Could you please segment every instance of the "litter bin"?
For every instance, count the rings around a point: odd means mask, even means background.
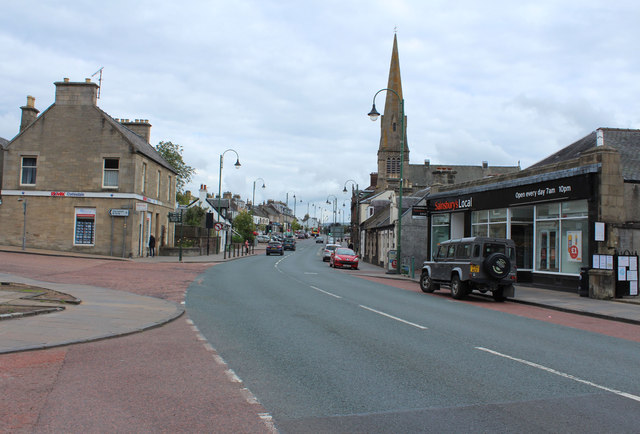
[[[589,297],[589,271],[590,267],[581,267],[579,282],[578,291],[579,296],[584,297]]]

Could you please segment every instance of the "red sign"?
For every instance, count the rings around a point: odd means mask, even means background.
[[[569,254],[572,259],[576,259],[578,257],[579,253],[578,248],[576,245],[573,245],[569,247]]]

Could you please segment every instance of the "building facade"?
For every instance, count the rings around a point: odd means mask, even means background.
[[[28,97],[26,106],[22,107],[21,131],[6,146],[2,177],[0,216],[0,244],[45,249],[127,257],[147,255],[149,236],[155,235],[158,247],[173,245],[174,223],[169,222],[168,213],[175,208],[176,172],[149,143],[151,125],[145,120],[114,119],[97,106],[97,85],[88,79],[81,83],[65,80],[56,84],[55,102],[39,116],[32,97]]]
[[[429,218],[429,254],[433,253],[438,243],[447,239],[468,236],[506,237],[515,240],[517,252],[518,281],[572,289],[576,289],[582,268],[593,268],[590,277],[591,296],[598,298],[614,297],[615,263],[609,267],[593,262],[603,256],[615,257],[624,252],[637,255],[640,245],[640,208],[638,201],[640,190],[640,131],[601,128],[540,162],[516,174],[432,189],[426,200]]]

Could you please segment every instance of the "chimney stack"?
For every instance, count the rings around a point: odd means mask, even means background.
[[[148,119],[135,119],[133,122],[128,119],[121,119],[120,123],[142,138],[148,143],[150,143],[150,129],[152,125],[150,124]]]
[[[64,78],[62,82],[55,82],[56,92],[55,105],[97,105],[97,96],[98,84],[91,82],[90,77],[83,82],[70,82],[69,78]]]
[[[32,96],[27,96],[27,102],[26,106],[21,106],[22,114],[20,128],[20,133],[29,126],[29,125],[35,121],[39,112],[35,107],[35,98]]]

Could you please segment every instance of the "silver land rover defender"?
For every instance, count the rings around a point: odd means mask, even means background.
[[[515,247],[513,240],[501,238],[472,237],[449,240],[441,243],[435,253],[432,261],[424,261],[422,269],[420,284],[422,291],[429,293],[439,289],[442,284],[450,287],[453,298],[458,299],[464,299],[472,290],[477,290],[483,293],[491,292],[495,301],[504,301],[506,297],[514,297],[514,283],[516,282]]]

